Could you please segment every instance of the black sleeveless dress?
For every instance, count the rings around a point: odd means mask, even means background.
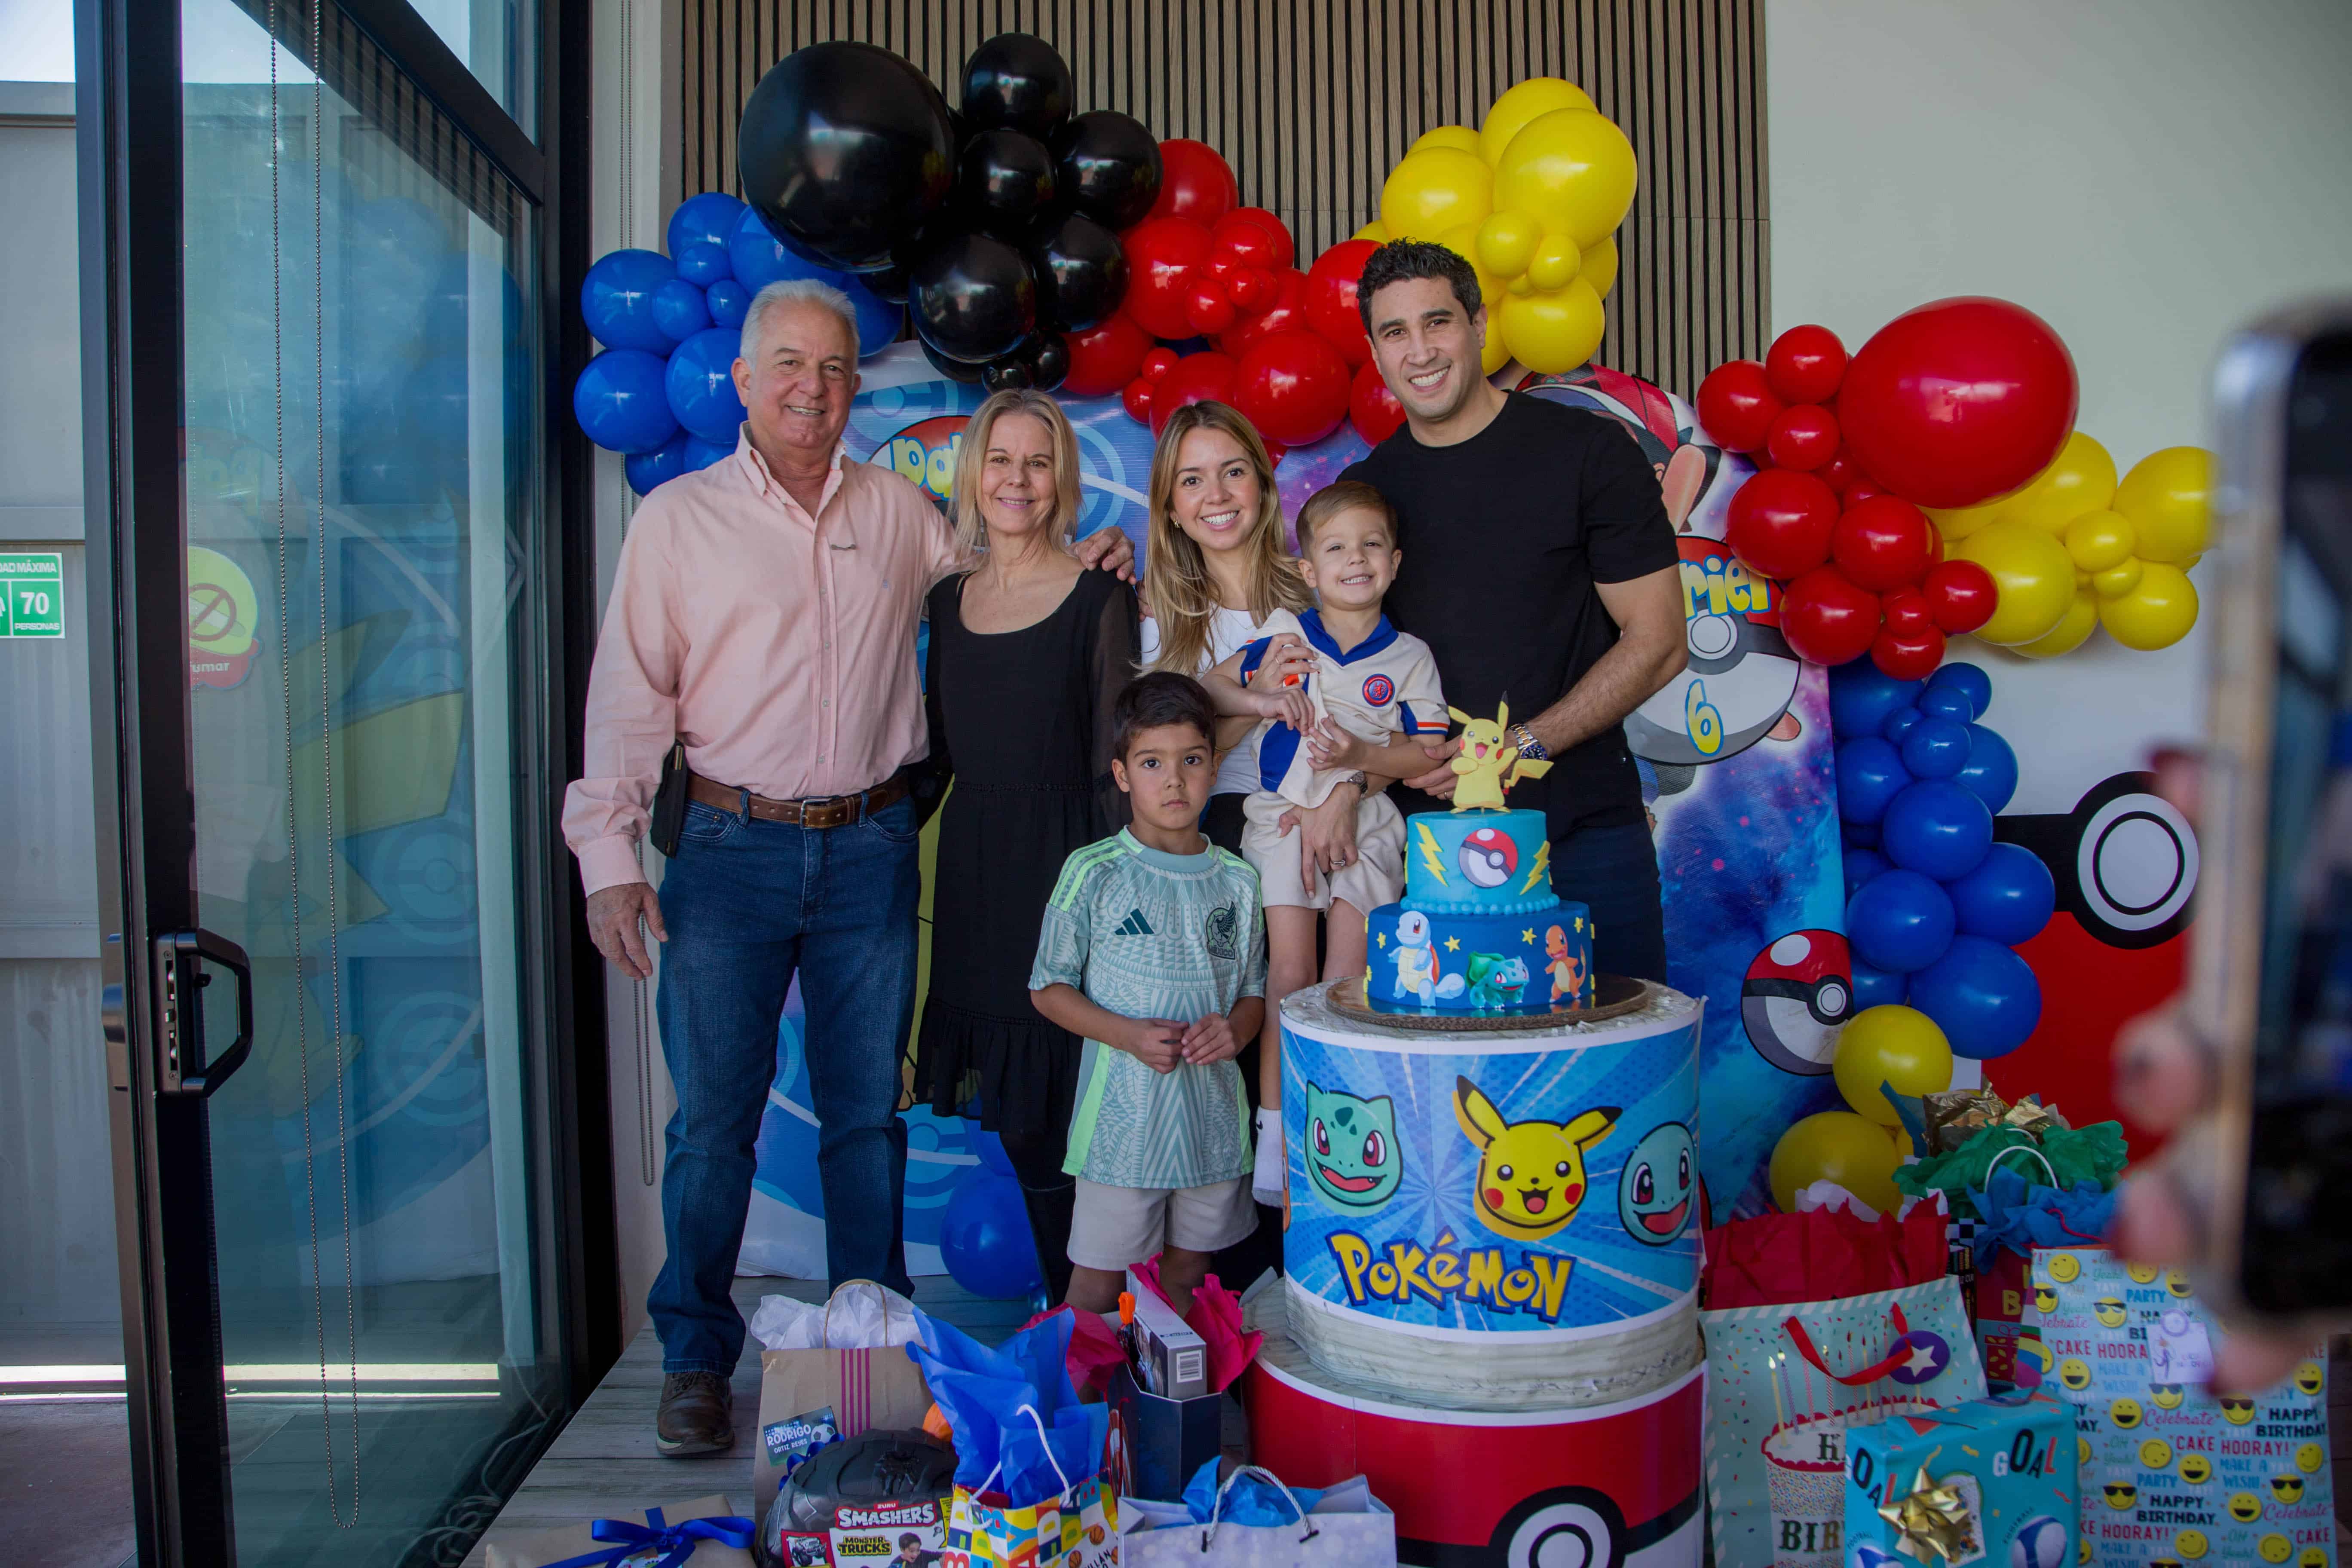
[[[1134,590],[1108,571],[1086,570],[1054,612],[1034,625],[1003,634],[972,634],[961,618],[963,576],[948,579],[930,592],[925,687],[933,772],[951,773],[930,886],[929,989],[917,1040],[915,1093],[938,1113],[976,1115],[982,1126],[1009,1135],[1059,1141],[1067,1135],[1083,1043],[1034,1012],[1027,987],[1045,909],[1066,857],[1127,825],[1127,805],[1109,771],[1112,705],[1138,667],[1138,612]]]

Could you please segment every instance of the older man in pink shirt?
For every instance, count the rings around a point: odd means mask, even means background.
[[[656,489],[632,520],[599,641],[587,699],[584,777],[570,787],[563,823],[588,894],[588,919],[598,951],[633,978],[653,972],[640,924],[666,946],[656,1010],[679,1107],[668,1125],[662,1201],[668,1257],[647,1301],[666,1357],[656,1441],[671,1456],[720,1451],[733,1444],[729,1384],[746,1331],[729,1292],[751,1192],[754,1142],[774,1069],[777,1026],[793,974],[801,976],[831,1281],[866,1277],[908,1291],[900,1234],[906,1136],[896,1113],[916,970],[919,816],[908,773],[927,747],[914,637],[928,589],[961,563],[950,527],[922,491],[889,469],[849,460],[841,442],[858,384],[856,321],[849,300],[824,283],[772,284],[751,301],[733,374],[748,415],[732,457]],[[692,774],[679,841],[656,899],[637,861],[664,758],[677,741]],[[1133,551],[1113,529],[1078,547],[1090,563],[1126,572]]]

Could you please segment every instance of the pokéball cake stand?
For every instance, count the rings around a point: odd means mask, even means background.
[[[1289,1197],[1283,1288],[1253,1293],[1253,1323],[1268,1336],[1250,1384],[1253,1443],[1261,1461],[1299,1485],[1325,1485],[1361,1470],[1397,1515],[1402,1560],[1451,1563],[1467,1547],[1516,1568],[1557,1563],[1697,1564],[1703,1363],[1695,1312],[1699,1245],[1696,1121],[1700,1001],[1655,985],[1639,1007],[1605,1019],[1466,1033],[1342,1012],[1318,986],[1283,1001],[1284,1112]]]

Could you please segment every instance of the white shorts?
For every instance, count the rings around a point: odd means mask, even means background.
[[[1097,1184],[1078,1177],[1068,1251],[1072,1263],[1089,1268],[1116,1271],[1147,1261],[1168,1246],[1211,1254],[1251,1236],[1258,1224],[1249,1175],[1202,1186],[1177,1189],[1125,1187]]]
[[[1384,794],[1371,795],[1358,804],[1357,852],[1352,863],[1328,875],[1317,870],[1311,886],[1302,879],[1297,826],[1285,833],[1276,825],[1285,813],[1299,808],[1276,793],[1257,790],[1244,800],[1245,826],[1242,840],[1243,855],[1259,876],[1263,907],[1301,907],[1327,910],[1335,898],[1346,900],[1362,914],[1399,900],[1403,889],[1404,825],[1402,816]]]

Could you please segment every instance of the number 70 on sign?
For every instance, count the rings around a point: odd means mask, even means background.
[[[65,636],[62,558],[59,552],[0,552],[0,638],[60,638]]]

